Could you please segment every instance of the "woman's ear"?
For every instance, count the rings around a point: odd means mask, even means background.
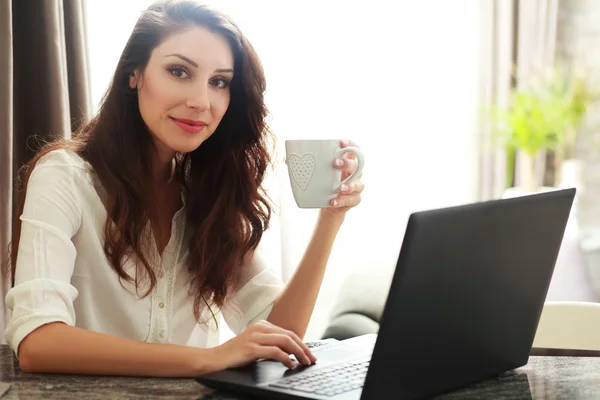
[[[140,84],[140,79],[141,77],[138,71],[139,70],[135,70],[129,74],[129,87],[132,89],[137,89],[139,82]]]

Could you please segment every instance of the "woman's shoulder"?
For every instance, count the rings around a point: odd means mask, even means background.
[[[45,176],[69,176],[74,178],[81,182],[90,183],[90,177],[91,167],[87,161],[74,151],[65,148],[52,150],[40,157],[35,164],[32,174],[39,173]]]
[[[42,156],[36,163],[36,167],[49,166],[55,166],[60,167],[71,168],[86,169],[86,161],[74,151],[67,149],[62,148],[53,150],[52,150]]]

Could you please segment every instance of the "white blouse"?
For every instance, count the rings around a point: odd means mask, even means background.
[[[154,241],[150,241],[150,254],[156,262],[157,284],[151,294],[143,298],[143,286],[136,295],[135,286],[125,281],[122,285],[103,251],[103,238],[106,210],[102,201],[102,194],[90,164],[74,153],[66,150],[55,150],[39,160],[30,177],[22,219],[22,228],[18,252],[14,287],[7,292],[6,303],[12,314],[5,331],[7,342],[16,353],[21,341],[34,330],[44,324],[58,321],[90,330],[140,341],[208,347],[218,344],[218,332],[213,324],[199,324],[193,314],[193,296],[189,292],[189,275],[185,262],[188,251],[185,245],[185,205],[173,216],[171,237],[160,259]],[[229,298],[221,311],[228,326],[236,335],[250,324],[268,317],[274,301],[284,287],[283,282],[265,266],[260,247],[245,265],[241,285]],[[210,309],[203,307],[201,321],[211,321]],[[125,271],[136,271],[132,260],[124,265]]]

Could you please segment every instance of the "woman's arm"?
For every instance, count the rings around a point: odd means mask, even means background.
[[[296,365],[289,356],[293,354],[299,362],[308,365],[315,362],[316,358],[301,340],[295,335],[267,322],[260,322],[251,326],[242,333],[224,344],[213,348],[199,348],[170,344],[144,343],[99,333],[60,323],[49,323],[38,328],[25,337],[21,342],[18,351],[21,371],[28,373],[50,373],[131,376],[176,377],[196,377],[203,374],[223,369],[242,366],[261,358],[267,358],[279,361],[291,369]]]
[[[319,292],[325,272],[328,259],[331,253],[334,241],[344,219],[344,213],[329,213],[321,211],[311,239],[298,267],[282,292],[276,300],[267,319],[270,323],[292,331],[302,339],[305,335]]]
[[[321,209],[315,230],[302,259],[294,274],[283,291],[276,300],[267,320],[273,324],[292,331],[302,339],[304,336],[315,305],[325,272],[327,262],[331,252],[335,238],[344,220],[346,212],[361,203],[361,194],[365,186],[361,179],[362,172],[355,181],[341,186],[337,197],[331,201],[332,208]],[[351,153],[347,153],[345,157],[334,161],[334,166],[342,171],[342,181],[351,175],[357,168],[357,158]],[[340,141],[341,147],[353,146],[358,147],[353,141]]]
[[[168,344],[144,343],[99,333],[60,323],[51,323],[37,328],[21,341],[18,351],[20,367],[24,373],[54,373],[170,377],[192,377],[221,369],[212,349],[199,348]]]

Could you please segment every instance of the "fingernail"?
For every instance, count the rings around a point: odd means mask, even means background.
[[[349,188],[347,184],[342,184],[340,188],[341,190],[341,191],[345,192],[349,190]]]
[[[339,167],[343,166],[344,162],[342,161],[344,160],[338,159],[335,160],[335,165]]]
[[[335,208],[338,204],[338,200],[334,199],[333,201],[333,205]]]
[[[349,145],[349,141],[347,140],[342,140],[342,142],[345,146]]]

